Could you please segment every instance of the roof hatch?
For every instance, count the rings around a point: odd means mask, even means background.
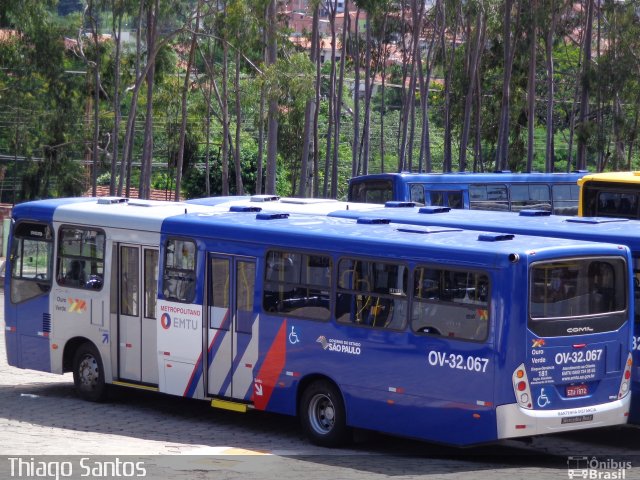
[[[524,209],[519,212],[519,215],[522,216],[532,217],[539,216],[549,216],[551,215],[551,211],[546,210],[534,209]]]
[[[426,206],[419,209],[419,213],[424,214],[429,214],[446,213],[450,211],[451,209],[450,207],[438,206]]]
[[[229,208],[230,213],[231,212],[252,212],[254,213],[259,212],[263,209],[261,207],[251,206],[238,205],[234,205]]]
[[[515,236],[514,234],[494,233],[482,233],[478,235],[478,241],[492,242],[512,240]]]
[[[289,217],[289,213],[277,213],[267,212],[257,213],[256,218],[258,220],[268,220],[285,219]]]
[[[577,223],[594,224],[617,223],[624,222],[628,222],[630,219],[622,218],[598,217],[572,217],[566,220],[568,222]]]

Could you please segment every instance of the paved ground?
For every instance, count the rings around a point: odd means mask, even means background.
[[[482,479],[495,480],[521,478],[541,480],[570,478],[568,466],[588,467],[588,462],[605,463],[585,472],[588,478],[640,479],[640,428],[630,426],[535,438],[529,442],[513,441],[477,448],[457,449],[361,431],[351,449],[330,450],[312,446],[303,437],[295,419],[258,412],[242,414],[211,409],[206,403],[151,393],[117,389],[108,403],[92,404],[76,398],[70,374],[60,376],[9,367],[6,362],[3,319],[0,322],[0,480],[15,478],[85,478],[222,479],[388,479]]]

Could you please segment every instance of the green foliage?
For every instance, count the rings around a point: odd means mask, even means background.
[[[186,198],[197,198],[206,196],[206,166],[203,161],[192,166],[186,174],[183,180],[182,188],[183,194]],[[252,147],[242,149],[241,154],[241,165],[242,169],[241,174],[244,187],[247,192],[255,192],[257,156],[257,148],[254,144]],[[221,176],[222,166],[220,152],[210,158],[210,176],[209,174],[211,196],[222,195],[222,190]],[[229,167],[229,174],[230,178],[234,178],[235,174],[234,162],[230,162]],[[235,185],[233,181],[230,185],[230,195],[236,194]]]
[[[310,61],[307,55],[300,53],[296,53],[286,58],[279,58],[276,63],[265,68],[263,78],[264,85],[267,93],[267,97],[277,99],[281,106],[289,105],[298,108],[303,107],[307,100],[314,95],[313,84],[315,72],[315,67]]]

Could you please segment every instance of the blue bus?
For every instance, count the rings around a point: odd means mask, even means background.
[[[579,188],[577,182],[588,171],[578,171],[570,173],[516,173],[506,172],[484,173],[471,173],[467,172],[440,174],[436,173],[389,173],[365,175],[352,178],[349,183],[348,200],[354,202],[383,204],[388,201],[411,201],[421,205],[434,206],[447,206],[454,209],[470,209],[512,211],[519,211],[523,209],[541,209],[564,215],[578,215]]]
[[[635,310],[635,332],[633,340],[633,376],[632,388],[633,392],[630,422],[640,425],[640,222],[623,218],[603,217],[571,217],[551,215],[547,212],[534,210],[522,210],[519,214],[496,212],[474,212],[449,209],[445,207],[417,207],[409,203],[399,203],[389,202],[387,207],[376,210],[367,209],[360,212],[352,203],[350,210],[335,210],[329,215],[341,217],[385,218],[395,223],[429,226],[435,226],[481,230],[489,228],[493,231],[509,234],[543,236],[585,241],[606,242],[617,242],[630,248],[633,258]]]
[[[398,226],[373,219],[343,219],[327,216],[258,211],[255,206],[235,206],[232,211],[194,204],[106,198],[94,199],[59,199],[23,203],[13,209],[5,285],[5,336],[8,361],[12,366],[56,373],[72,372],[77,393],[88,401],[103,401],[111,384],[209,401],[212,406],[241,412],[259,410],[298,416],[305,434],[317,445],[334,446],[347,442],[354,427],[456,445],[626,423],[630,404],[631,330],[633,315],[630,249],[619,245],[473,231],[444,227]],[[591,288],[595,271],[605,276],[610,290],[605,299]]]

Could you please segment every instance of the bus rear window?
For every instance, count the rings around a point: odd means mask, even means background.
[[[531,269],[530,317],[530,325],[548,320],[561,320],[568,321],[579,318],[604,316],[624,312],[628,302],[625,262],[621,259],[588,258],[590,259],[573,259],[560,262],[543,262],[534,264]],[[595,331],[587,328],[584,332]]]

